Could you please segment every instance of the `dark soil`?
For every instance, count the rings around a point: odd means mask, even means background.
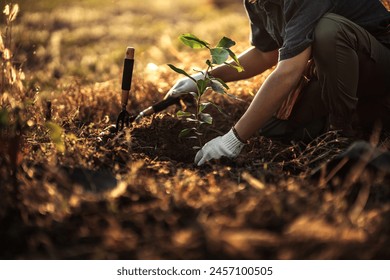
[[[261,137],[254,137],[236,160],[221,159],[199,168],[192,163],[195,154],[190,141],[178,138],[179,132],[189,124],[169,114],[165,113],[149,117],[117,134],[101,134],[102,127],[76,128],[71,126],[69,130],[79,136],[89,131],[89,140],[84,140],[84,165],[68,152],[72,160],[60,157],[57,162],[36,162],[27,160],[18,167],[14,180],[5,159],[1,159],[2,184],[0,200],[3,206],[1,211],[0,248],[2,258],[9,259],[265,259],[369,259],[390,257],[389,236],[390,203],[389,175],[364,169],[355,183],[347,184],[345,178],[336,176],[323,185],[324,175],[312,177],[313,168],[321,166],[347,146],[346,142],[336,134],[329,133],[307,145],[277,142]],[[222,131],[232,126],[222,114],[216,120]],[[215,130],[206,133],[208,139],[218,134]],[[67,143],[69,151],[76,150],[75,144]],[[320,156],[327,150],[326,158]]]

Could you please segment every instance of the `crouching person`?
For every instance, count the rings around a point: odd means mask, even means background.
[[[257,75],[274,66],[275,70],[270,74],[260,88],[247,110],[230,131],[206,143],[195,157],[195,163],[200,166],[207,161],[225,156],[232,158],[238,155],[249,138],[259,130],[262,135],[281,139],[315,137],[329,129],[339,129],[346,137],[356,137],[358,130],[371,128],[373,123],[379,120],[385,128],[390,128],[390,14],[379,0],[324,0],[320,1],[304,0],[245,0],[244,2],[251,28],[251,42],[253,46],[239,56],[239,61],[246,71],[239,73],[225,65],[213,69],[210,75],[228,82],[246,79]],[[174,96],[179,96],[194,90],[192,80],[187,78],[176,83],[168,94]]]

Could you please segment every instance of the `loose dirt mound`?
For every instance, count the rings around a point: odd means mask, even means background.
[[[326,157],[330,158],[347,145],[337,134],[327,134],[308,145],[283,144],[260,137],[253,138],[241,156],[235,161],[221,160],[197,169],[192,162],[194,153],[189,142],[178,138],[178,134],[187,124],[170,114],[160,114],[154,117],[149,117],[116,135],[101,137],[102,125],[70,129],[78,135],[89,135],[88,139],[80,139],[85,165],[78,168],[93,182],[93,171],[108,177],[116,175],[120,183],[104,189],[91,189],[89,184],[82,183],[83,173],[71,171],[81,164],[72,158],[63,158],[57,163],[50,162],[44,163],[28,160],[18,168],[16,176],[17,190],[3,160],[1,167],[3,177],[1,200],[3,207],[0,213],[2,227],[0,248],[3,258],[88,259],[210,259],[264,258],[269,259],[340,259],[388,258],[390,206],[389,175],[378,176],[366,170],[355,184],[346,185],[336,176],[326,183],[320,183],[324,178],[310,179],[311,167],[316,165],[323,152],[327,151]],[[68,143],[70,150],[77,149],[77,144]]]

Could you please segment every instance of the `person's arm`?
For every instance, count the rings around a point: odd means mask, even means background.
[[[253,47],[251,47],[238,56],[238,60],[243,67],[245,71],[239,72],[234,68],[224,64],[215,68],[211,71],[210,75],[216,78],[221,78],[225,83],[250,78],[255,76],[276,65],[278,58],[278,51],[276,50],[268,52],[263,52]],[[192,79],[185,77],[177,81],[175,85],[169,90],[164,99],[171,97],[179,97],[188,93],[197,91],[196,85],[193,81],[193,79],[198,80],[204,78],[204,73],[197,73],[192,75]],[[228,63],[234,64],[236,62],[233,61]]]
[[[263,52],[253,46],[242,53],[238,56],[238,60],[243,67],[245,71],[239,72],[233,68],[226,65],[222,65],[217,67],[212,70],[210,74],[214,77],[222,79],[226,83],[250,78],[260,74],[272,67],[276,65],[278,60],[278,51],[276,50],[268,52]],[[230,62],[231,64],[235,64],[235,62]]]
[[[223,156],[232,158],[237,156],[241,151],[246,141],[271,118],[280,106],[291,90],[299,81],[301,76],[305,69],[307,62],[311,55],[311,46],[299,54],[292,58],[280,61],[272,74],[268,76],[266,80],[259,90],[248,109],[233,128],[229,132],[222,136],[217,137],[208,142],[198,152],[195,157],[195,163],[199,166],[212,159],[217,159]]]
[[[246,141],[268,121],[281,105],[283,101],[288,95],[292,88],[298,83],[311,55],[311,47],[308,48],[296,56],[279,62],[275,70],[269,75],[264,83],[261,87],[247,110],[237,123],[236,122],[235,128],[240,139]]]

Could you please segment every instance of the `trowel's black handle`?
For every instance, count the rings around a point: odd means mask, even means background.
[[[135,120],[137,120],[145,116],[148,116],[161,111],[174,104],[176,104],[180,105],[180,98],[176,97],[169,97],[149,107],[142,111],[136,116]]]
[[[152,106],[154,113],[160,112],[161,111],[172,105],[176,104],[180,105],[180,98],[178,97],[169,97],[159,102]]]
[[[134,64],[134,57],[135,49],[131,47],[127,47],[126,54],[124,61],[122,80],[122,97],[121,99],[122,109],[126,108],[129,96],[129,94],[131,87],[132,79]]]
[[[134,55],[135,51],[134,48],[130,47],[128,47],[126,51],[126,55],[124,61],[123,73],[122,80],[122,90],[130,91],[131,87],[132,78],[134,65]]]

